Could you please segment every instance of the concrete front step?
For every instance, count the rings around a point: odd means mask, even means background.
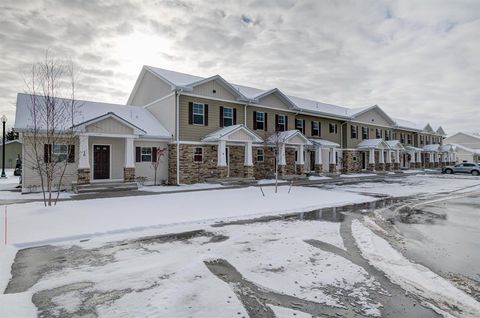
[[[73,184],[73,191],[76,193],[82,193],[103,192],[114,192],[119,191],[138,190],[138,186],[136,182],[102,182],[100,183],[83,184],[81,185]]]
[[[208,183],[226,185],[243,185],[256,183],[256,180],[253,178],[235,178],[231,177],[233,178],[212,178],[206,179],[207,184]]]

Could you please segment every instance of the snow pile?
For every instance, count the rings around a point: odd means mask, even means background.
[[[0,248],[0,293],[3,293],[6,288],[11,277],[11,267],[15,258],[16,252],[17,254],[17,249],[10,245],[1,245]]]
[[[30,318],[37,318],[37,310],[31,301],[32,294],[29,292],[23,292],[25,293],[7,294],[0,294],[0,300],[1,316],[7,318],[13,317]]]
[[[300,318],[313,318],[310,314],[295,310],[289,308],[271,305],[268,305],[272,310],[277,318],[289,318],[293,317]]]
[[[446,310],[457,307],[461,310],[461,317],[478,317],[480,313],[480,303],[468,295],[458,289],[448,281],[421,265],[413,263],[406,259],[403,255],[388,244],[388,242],[376,235],[357,220],[354,220],[352,226],[352,232],[357,244],[361,251],[363,256],[374,266],[385,273],[391,281],[401,286],[406,290],[425,298],[433,300],[441,309]]]

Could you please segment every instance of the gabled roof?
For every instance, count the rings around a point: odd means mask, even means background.
[[[165,129],[161,124],[148,110],[141,107],[121,105],[81,100],[77,100],[77,115],[75,115],[73,125],[76,126],[107,115],[112,112],[116,118],[120,118],[145,132],[140,135],[155,138],[171,138],[172,134]],[[30,108],[33,100],[37,102],[40,108],[42,104],[43,97],[26,94],[18,94],[17,98],[15,124],[14,126],[17,131],[32,129],[33,122],[31,115]],[[67,123],[59,129],[67,129],[71,127],[71,123]],[[71,103],[71,100],[58,98],[59,102]]]
[[[387,143],[381,139],[368,139],[364,140],[357,145],[357,149],[388,149],[389,147]]]
[[[202,79],[198,81],[187,85],[187,88],[191,88],[193,89],[195,87],[211,81],[217,81],[228,91],[233,95],[237,97],[237,99],[244,100],[248,100],[248,98],[241,93],[241,92],[228,82],[219,75],[215,75],[210,77]]]
[[[419,126],[415,123],[407,120],[396,118],[394,118],[395,123],[398,128],[403,129],[409,130],[420,131],[422,130],[420,126]]]
[[[399,140],[388,140],[390,141],[385,141],[389,148],[393,150],[401,150],[401,151],[405,150],[405,149],[402,144]]]
[[[275,95],[284,103],[290,108],[298,108],[295,103],[292,102],[289,97],[282,92],[277,88],[276,88],[269,90],[262,93],[256,96],[255,95],[255,100],[258,101],[263,98],[269,95]]]
[[[374,106],[370,106],[359,108],[349,109],[348,112],[352,119],[354,119],[358,117],[363,114],[373,110],[374,111],[378,111],[381,115],[385,119],[392,125],[395,125],[396,123],[391,117],[387,115],[388,114],[382,110],[378,105],[372,105]]]
[[[341,146],[337,143],[333,142],[323,139],[311,138],[309,140],[313,145],[320,146],[320,148],[338,148]]]
[[[440,145],[438,144],[428,144],[430,145],[426,145],[423,147],[423,151],[428,152],[438,152],[440,148]]]
[[[428,122],[427,125],[422,129],[427,132],[434,133],[434,131],[430,124]]]
[[[202,138],[202,141],[207,142],[214,142],[222,140],[226,141],[230,140],[228,137],[236,132],[241,131],[252,137],[252,142],[259,143],[263,141],[260,137],[247,127],[242,124],[237,124],[239,125],[234,125],[222,128],[211,133]],[[231,140],[234,141],[242,141],[240,140]]]
[[[312,144],[300,131],[296,130],[288,130],[290,131],[285,131],[274,133],[274,134],[267,138],[267,143],[274,144],[278,142],[278,143],[283,144],[297,144],[312,145]],[[295,137],[299,137],[302,141],[301,143],[293,142],[292,141]]]
[[[456,145],[452,144],[446,144],[441,146],[440,145],[439,151],[442,152],[454,152],[456,149],[457,148]]]
[[[442,136],[446,136],[446,133],[442,127],[443,126],[439,126],[436,132],[438,134]]]
[[[453,146],[457,149],[461,149],[471,153],[472,154],[480,155],[480,149],[474,149],[467,147],[464,146],[459,144],[450,144]]]
[[[412,146],[406,146],[404,147],[405,151],[423,151],[423,149],[421,148],[416,147]]]
[[[73,127],[76,127],[83,128],[87,126],[103,120],[108,118],[112,118],[133,129],[135,135],[142,135],[146,134],[146,131],[126,120],[116,114],[112,112],[108,112],[104,114],[94,118],[92,118],[83,122],[73,125]]]

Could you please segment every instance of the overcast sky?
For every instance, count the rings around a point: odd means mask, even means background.
[[[148,1],[118,0],[107,1],[57,0],[45,1],[1,0],[0,8],[0,114],[5,113],[12,124],[14,118],[16,93],[25,91],[24,74],[31,64],[42,59],[47,48],[58,58],[72,58],[82,70],[77,83],[79,96],[84,99],[120,103],[125,103],[143,64],[204,76],[221,75],[230,82],[267,89],[277,87],[289,94],[344,106],[357,107],[378,104],[391,115],[420,123],[431,122],[435,130],[441,124],[449,134],[457,131],[480,132],[480,0],[403,0],[393,1],[323,0],[301,1],[285,0],[243,1],[233,0],[211,1],[167,0]]]

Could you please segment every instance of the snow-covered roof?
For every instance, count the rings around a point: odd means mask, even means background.
[[[21,141],[17,139],[13,140],[10,140],[5,142],[5,146],[6,145],[14,143],[20,143],[21,145]],[[0,146],[4,145],[3,144],[3,143],[0,139]]]
[[[209,134],[202,138],[202,141],[209,142],[213,142],[221,140],[229,140],[229,136],[234,133],[241,130],[252,138],[251,142],[256,142],[258,143],[263,141],[260,137],[243,124],[237,124],[239,125],[234,125],[226,127],[224,127],[213,132]]]
[[[423,151],[423,149],[421,148],[416,147],[412,146],[406,146],[404,147],[405,151]]]
[[[399,140],[387,140],[389,141],[385,141],[385,142],[390,149],[395,150],[405,150],[405,149]]]
[[[337,143],[333,142],[323,139],[315,138],[310,138],[309,140],[312,144],[320,146],[322,148],[338,148],[341,146]]]
[[[141,107],[123,105],[89,101],[77,100],[76,109],[77,114],[74,117],[73,126],[78,125],[111,113],[129,123],[139,128],[145,132],[144,136],[160,138],[171,138],[172,134],[165,129],[161,124],[148,110]],[[17,94],[17,101],[15,123],[15,130],[26,130],[32,128],[33,122],[30,110],[33,98],[40,101],[44,98],[41,96],[36,96],[25,94]],[[71,123],[65,123],[64,129],[70,128]],[[58,98],[62,102],[70,102],[70,100]],[[42,101],[37,104],[43,106]]]
[[[267,138],[267,143],[271,143],[273,144],[279,142],[277,143],[294,144],[298,144],[298,142],[292,142],[292,141],[295,137],[299,137],[300,140],[302,140],[301,144],[307,145],[311,145],[311,143],[300,131],[296,130],[289,130],[287,131],[277,132]]]
[[[443,126],[439,126],[436,132],[438,134],[442,136],[446,136],[446,133],[442,127]]]
[[[384,141],[381,139],[367,139],[362,141],[357,145],[358,150],[359,149],[382,149],[389,148],[388,144]]]
[[[430,145],[426,145],[423,147],[423,151],[430,152],[438,152],[440,148],[440,145],[438,144],[428,144]]]
[[[413,122],[406,120],[397,118],[393,118],[397,126],[397,127],[406,129],[411,130],[421,131],[422,130],[420,126]]]
[[[456,146],[453,144],[443,144],[445,145],[441,145],[439,149],[440,152],[452,152],[456,150]]]
[[[480,149],[474,149],[467,147],[464,146],[459,144],[450,144],[455,147],[466,151],[471,153],[472,154],[480,155]]]

